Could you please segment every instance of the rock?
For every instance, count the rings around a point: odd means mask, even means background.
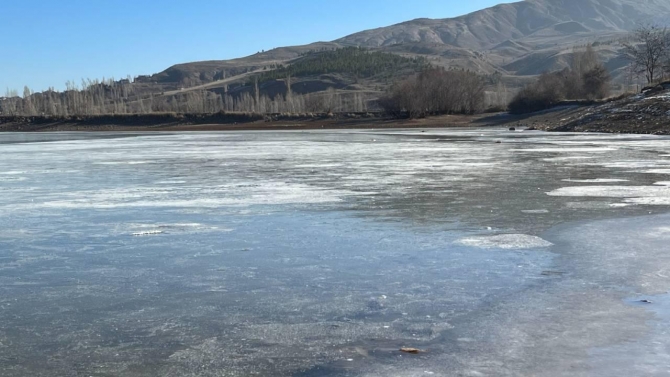
[[[511,127],[510,126],[509,131],[516,131],[516,128],[515,127]]]

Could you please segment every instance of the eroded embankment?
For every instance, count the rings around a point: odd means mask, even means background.
[[[586,106],[573,105],[557,107],[551,110],[522,116],[509,123],[511,126],[531,128],[548,131],[567,132],[588,132],[645,134],[666,135],[670,134],[670,89],[670,84],[656,87],[637,95],[632,95],[613,100]]]

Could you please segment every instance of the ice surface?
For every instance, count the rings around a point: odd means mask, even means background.
[[[544,248],[552,246],[552,243],[535,236],[520,234],[503,234],[505,235],[488,236],[464,238],[457,241],[457,243],[467,246],[490,249],[494,248],[503,249],[521,249]]]
[[[73,365],[81,375],[249,376],[341,376],[488,375],[589,376],[614,359],[629,362],[608,375],[638,375],[632,355],[638,355],[650,369],[663,364],[664,337],[650,338],[655,313],[626,301],[635,294],[656,294],[667,288],[670,269],[667,258],[669,220],[665,217],[639,218],[652,210],[639,204],[670,204],[669,186],[645,170],[669,168],[670,138],[651,136],[518,133],[489,129],[346,131],[35,135],[16,142],[17,137],[0,135],[0,299],[0,374],[11,376],[72,375]],[[398,354],[401,345],[429,350],[416,358]],[[629,217],[633,219],[594,222],[593,218]],[[576,180],[580,187],[566,187],[565,178]]]

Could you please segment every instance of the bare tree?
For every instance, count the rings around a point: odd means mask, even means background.
[[[442,68],[430,68],[423,71],[418,76],[396,83],[387,95],[380,99],[379,104],[388,112],[397,115],[406,114],[412,117],[420,117],[433,114],[447,114],[452,113],[471,114],[482,110],[485,101],[484,82],[480,76],[472,72],[459,70],[446,70]]]
[[[602,64],[598,64],[587,71],[581,76],[583,84],[584,96],[588,99],[601,99],[607,97],[610,92],[610,86],[611,78],[610,74]]]
[[[666,28],[662,28],[655,25],[642,25],[631,34],[632,42],[624,43],[624,54],[639,72],[644,72],[648,84],[654,83],[662,74],[664,60],[667,56],[668,52],[668,32]]]
[[[573,72],[580,77],[589,71],[595,68],[600,62],[599,58],[592,45],[588,44],[584,50],[576,49],[578,48],[573,49],[573,54],[571,63],[570,67]]]

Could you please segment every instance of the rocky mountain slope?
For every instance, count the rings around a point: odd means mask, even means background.
[[[352,46],[358,46],[411,57],[425,57],[431,64],[449,67],[459,67],[473,70],[486,74],[497,74],[503,76],[508,87],[518,87],[535,75],[548,71],[561,69],[569,65],[573,48],[594,42],[598,52],[617,81],[623,82],[625,62],[619,56],[621,41],[639,23],[662,22],[670,16],[670,0],[527,0],[509,4],[503,4],[459,17],[446,19],[419,19],[350,35],[332,42],[320,42],[304,46],[284,47],[234,60],[198,62],[175,65],[163,72],[150,76],[141,77],[139,81],[168,90],[206,86],[211,89],[216,88],[216,81],[223,80],[227,89],[236,76],[248,81],[248,72],[271,70],[275,67],[288,64],[308,52]],[[388,82],[356,82],[357,86],[350,86],[355,81],[345,77],[337,77],[339,88],[382,90]],[[330,75],[327,84],[313,86],[319,88],[330,85],[334,78]],[[310,77],[309,82],[320,81],[320,77]],[[294,83],[300,82],[301,78],[296,77]]]
[[[566,36],[580,37],[590,35],[595,37],[600,34],[631,30],[639,22],[646,22],[670,14],[670,1],[666,0],[528,0],[510,4],[503,4],[460,17],[448,19],[420,19],[382,28],[360,32],[337,40],[336,43],[369,47],[380,47],[398,44],[415,43],[440,44],[478,51],[493,50],[503,46],[513,46],[540,47],[562,39]]]

